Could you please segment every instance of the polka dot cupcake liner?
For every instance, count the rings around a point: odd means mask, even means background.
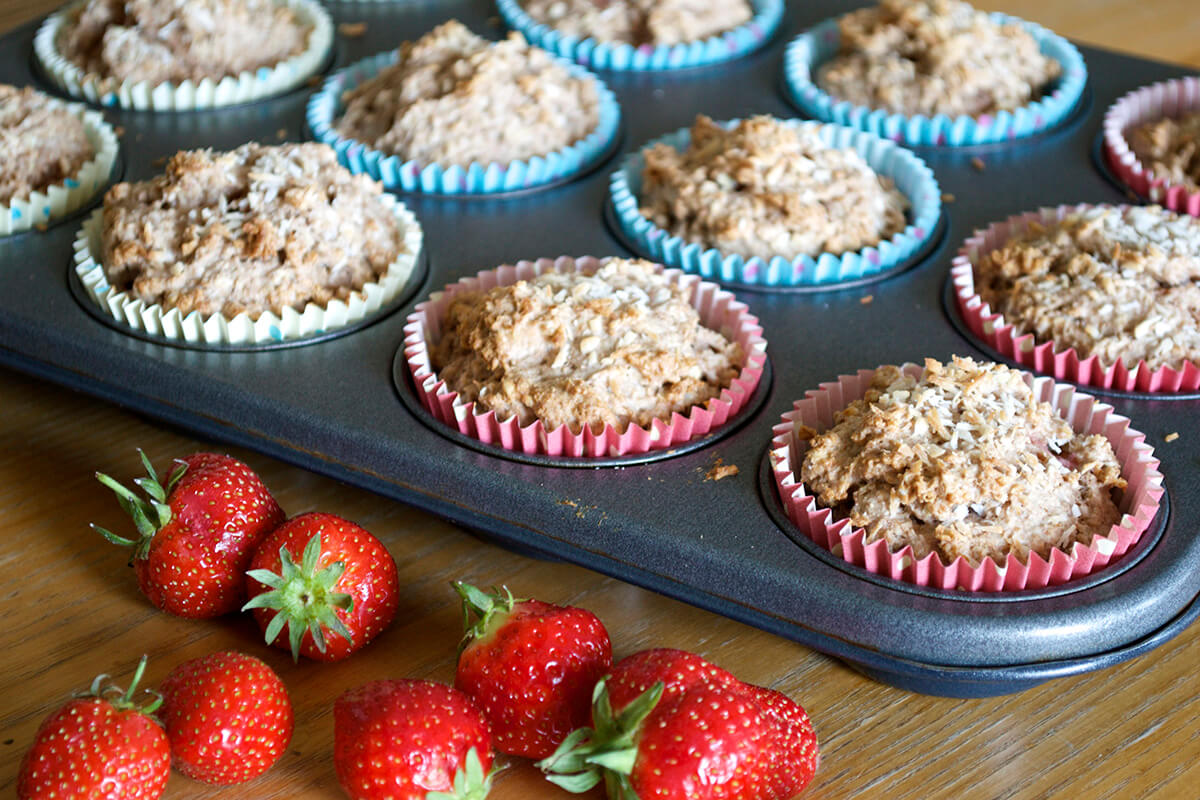
[[[1069,215],[1097,207],[1089,204],[1048,208],[1015,216],[974,233],[964,244],[953,261],[950,273],[958,313],[971,333],[1002,356],[1038,373],[1052,376],[1059,380],[1110,391],[1139,392],[1168,394],[1200,391],[1200,364],[1189,362],[1177,369],[1167,366],[1154,369],[1143,361],[1130,368],[1122,361],[1104,362],[1097,356],[1081,357],[1074,348],[1062,347],[1051,340],[1039,340],[1031,333],[1022,332],[996,312],[979,296],[975,284],[974,266],[980,257],[1002,246],[1011,238],[1028,229],[1031,224],[1053,225]]]
[[[263,99],[284,93],[301,85],[320,70],[328,57],[333,40],[333,24],[327,11],[317,0],[275,0],[276,4],[290,7],[301,21],[312,26],[307,47],[304,51],[271,67],[265,67],[216,80],[206,78],[198,82],[187,80],[180,83],[166,82],[155,85],[148,82],[119,81],[89,73],[66,59],[59,51],[57,41],[63,26],[71,15],[83,6],[87,0],[79,0],[47,18],[34,37],[34,51],[40,65],[51,82],[69,95],[102,106],[136,110],[183,111],[224,107]]]
[[[757,49],[772,37],[780,25],[784,9],[784,0],[750,0],[754,15],[749,22],[723,33],[701,40],[671,45],[635,45],[617,42],[599,42],[592,37],[582,38],[564,34],[535,19],[525,12],[518,0],[496,0],[499,12],[509,27],[521,32],[529,42],[561,57],[598,70],[645,72],[703,67],[739,58]]]
[[[315,139],[334,147],[341,163],[356,174],[363,173],[382,182],[387,189],[394,191],[455,195],[488,195],[545,187],[581,173],[602,159],[616,140],[620,122],[620,108],[613,93],[597,78],[582,67],[558,59],[559,63],[574,77],[593,81],[599,97],[599,122],[595,130],[574,144],[547,154],[504,164],[474,162],[467,166],[418,163],[379,151],[361,142],[343,137],[332,126],[344,110],[341,100],[343,93],[370,79],[397,60],[399,51],[388,51],[362,60],[331,76],[309,100],[306,117]]]
[[[608,424],[599,433],[584,425],[578,433],[564,425],[548,430],[539,420],[523,427],[515,417],[500,420],[494,411],[477,409],[475,403],[465,401],[440,378],[432,364],[430,350],[440,339],[442,322],[452,300],[463,292],[486,291],[550,272],[595,272],[603,262],[587,255],[578,259],[566,257],[519,262],[465,278],[432,295],[408,316],[403,350],[416,393],[424,407],[440,422],[480,442],[523,454],[559,457],[611,457],[641,454],[678,446],[727,424],[746,406],[761,379],[765,365],[766,344],[756,318],[733,295],[717,286],[676,270],[662,270],[670,283],[687,287],[704,326],[721,332],[740,346],[743,357],[740,373],[720,395],[692,408],[684,414],[674,413],[669,421],[657,419],[644,428],[630,423],[623,432]]]
[[[827,286],[874,276],[896,267],[920,252],[936,231],[942,210],[941,190],[932,171],[917,155],[875,135],[840,126],[795,120],[784,123],[816,132],[823,143],[836,148],[854,148],[876,173],[891,178],[910,203],[906,228],[878,245],[843,254],[823,253],[815,258],[805,255],[792,259],[777,256],[768,260],[728,253],[674,236],[641,214],[640,207],[645,151],[661,142],[681,151],[690,143],[690,128],[685,128],[650,142],[643,150],[628,155],[610,178],[609,202],[618,228],[637,251],[654,260],[712,280],[764,288],[785,288]],[[739,120],[720,123],[732,128]]]
[[[989,15],[996,23],[1021,25],[1033,36],[1042,53],[1057,60],[1063,66],[1063,74],[1048,95],[1019,109],[979,117],[936,115],[904,115],[837,100],[816,85],[816,75],[820,66],[837,54],[840,40],[838,19],[826,20],[793,40],[785,50],[784,75],[787,98],[805,114],[820,120],[849,126],[913,146],[969,146],[999,143],[1034,135],[1058,126],[1078,104],[1087,81],[1087,70],[1081,54],[1072,44],[1041,26],[999,13]]]
[[[1085,577],[1113,563],[1134,546],[1156,517],[1163,493],[1159,464],[1143,434],[1129,428],[1129,419],[1114,413],[1112,407],[1053,379],[1024,374],[1038,401],[1050,403],[1080,433],[1104,435],[1113,446],[1127,485],[1118,504],[1122,517],[1105,536],[1096,536],[1089,545],[1075,543],[1069,550],[1053,549],[1048,560],[1032,552],[1025,563],[1011,553],[1002,564],[988,557],[976,566],[960,556],[948,565],[936,552],[917,559],[910,545],[893,553],[884,539],[868,542],[864,530],[853,527],[848,519],[835,520],[832,511],[819,505],[798,476],[807,444],[798,434],[806,427],[820,432],[833,426],[835,414],[864,395],[876,370],[862,370],[807,392],[774,428],[769,457],[777,493],[788,518],[803,536],[853,565],[894,580],[937,589],[976,592],[997,592],[1038,589]],[[918,379],[924,370],[921,366],[906,363],[902,370]]]
[[[194,346],[250,346],[297,342],[356,324],[383,310],[402,293],[415,269],[423,240],[422,230],[415,216],[399,201],[385,193],[378,196],[392,211],[402,232],[403,249],[382,276],[353,293],[345,300],[335,299],[323,305],[310,302],[300,311],[287,307],[281,313],[265,312],[255,318],[245,313],[230,317],[220,314],[182,313],[177,309],[146,303],[128,291],[121,291],[109,283],[101,265],[100,246],[103,222],[103,209],[98,209],[84,222],[74,242],[74,271],[88,299],[120,327]]]
[[[1172,182],[1165,176],[1155,175],[1149,167],[1142,164],[1130,147],[1126,136],[1129,130],[1143,123],[1156,121],[1165,117],[1176,117],[1200,110],[1200,78],[1188,77],[1158,83],[1135,90],[1123,96],[1107,110],[1103,123],[1103,139],[1105,160],[1117,178],[1139,195],[1174,211],[1200,217],[1200,192]]]
[[[35,191],[26,196],[13,198],[7,205],[0,204],[0,235],[8,235],[51,223],[79,209],[101,192],[111,178],[118,153],[118,141],[114,130],[98,111],[91,111],[78,104],[67,104],[53,99],[50,105],[66,108],[82,120],[85,134],[94,151],[93,157],[82,165],[75,174],[41,191]]]

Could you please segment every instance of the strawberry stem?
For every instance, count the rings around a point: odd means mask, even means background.
[[[187,464],[178,460],[165,487],[160,481],[146,453],[139,448],[138,452],[148,476],[135,479],[134,482],[150,499],[141,497],[108,475],[98,472],[94,474],[97,480],[115,493],[119,505],[132,519],[138,534],[136,540],[120,536],[95,524],[90,526],[112,543],[134,548],[132,560],[141,560],[147,557],[152,540],[156,533],[172,519],[172,513],[166,499],[186,470]]]
[[[501,769],[494,766],[485,776],[480,757],[473,746],[466,754],[463,765],[454,775],[452,789],[448,792],[432,791],[425,794],[425,800],[484,800],[490,791],[494,777]]]
[[[134,710],[148,716],[153,714],[161,705],[163,701],[162,695],[150,689],[144,689],[143,692],[151,696],[151,701],[143,706],[139,706],[133,699],[146,667],[148,656],[142,655],[127,691],[108,681],[110,675],[100,674],[94,679],[89,690],[78,695],[82,697],[96,697],[105,699],[117,710]]]
[[[493,587],[490,594],[462,581],[456,581],[451,584],[462,600],[462,607],[464,634],[459,646],[459,654],[474,640],[484,638],[491,630],[502,622],[518,603],[525,602],[526,598],[515,598],[507,587]]]

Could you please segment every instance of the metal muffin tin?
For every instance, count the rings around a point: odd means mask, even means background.
[[[502,199],[403,198],[424,225],[428,274],[406,305],[357,331],[303,346],[252,352],[208,351],[161,344],[118,331],[84,310],[70,289],[71,241],[85,211],[47,229],[0,239],[0,362],[215,439],[238,444],[435,513],[532,555],[571,561],[754,625],[837,657],[879,680],[917,692],[968,697],[1015,692],[1049,679],[1109,666],[1162,644],[1200,616],[1200,466],[1193,441],[1200,433],[1200,399],[1101,394],[1154,444],[1168,492],[1159,519],[1137,547],[1114,565],[1084,580],[1044,591],[974,595],[929,591],[876,578],[794,541],[763,464],[773,425],[806,390],[858,368],[985,352],[959,331],[943,299],[950,259],[969,232],[1018,212],[1066,203],[1128,201],[1096,168],[1090,153],[1105,108],[1128,89],[1186,73],[1184,69],[1083,47],[1091,77],[1080,110],[1056,129],[1028,141],[977,148],[918,150],[955,201],[945,208],[946,235],[919,264],[864,285],[804,293],[735,290],[763,325],[773,372],[764,397],[710,444],[660,460],[587,469],[523,462],[451,440],[399,396],[411,390],[392,374],[406,313],[432,291],[480,269],[540,256],[627,254],[604,222],[607,178],[619,155],[564,186]],[[783,47],[798,32],[846,9],[829,1],[789,5],[780,31],[764,49],[734,62],[679,72],[601,75],[622,102],[626,128],[621,153],[690,123],[698,111],[723,120],[758,113],[797,116],[780,91]],[[144,179],[161,170],[161,160],[179,149],[304,139],[306,90],[230,109],[191,113],[105,112],[123,132],[124,179]],[[367,22],[364,36],[338,37],[333,69],[394,46],[453,16],[490,37],[503,35],[487,0],[445,0],[438,2],[328,3],[337,22]],[[0,39],[0,81],[49,89],[32,64],[33,24]],[[718,459],[740,472],[719,482],[706,477]]]

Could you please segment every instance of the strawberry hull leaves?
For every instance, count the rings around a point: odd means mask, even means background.
[[[116,494],[119,505],[132,518],[138,536],[131,539],[93,525],[109,541],[133,548],[132,562],[141,591],[157,608],[182,617],[211,618],[236,610],[245,599],[244,572],[256,545],[285,518],[281,509],[260,479],[248,466],[226,455],[199,453],[177,460],[163,483],[145,454],[138,451],[148,475],[134,481],[146,496],[140,496],[105,474],[97,473],[97,479]]]

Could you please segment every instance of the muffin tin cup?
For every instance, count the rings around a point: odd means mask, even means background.
[[[76,173],[42,191],[35,191],[24,197],[14,198],[6,205],[0,204],[0,236],[26,231],[34,227],[47,225],[79,209],[100,192],[112,176],[119,149],[117,135],[99,112],[88,110],[80,104],[67,104],[53,99],[52,105],[66,108],[82,120],[86,136],[94,151],[93,157],[82,165]]]
[[[720,395],[690,409],[686,414],[674,413],[670,421],[654,420],[647,428],[631,424],[622,432],[608,424],[598,433],[585,426],[577,433],[565,425],[548,431],[539,420],[523,427],[515,417],[501,420],[494,411],[477,411],[474,402],[466,402],[437,375],[431,361],[430,346],[437,343],[445,313],[454,297],[467,291],[484,291],[530,279],[547,272],[595,272],[603,262],[587,255],[578,259],[567,257],[524,261],[479,273],[449,286],[418,305],[405,324],[404,352],[416,392],[425,408],[442,423],[481,442],[519,453],[557,457],[604,458],[640,454],[684,444],[730,422],[747,404],[762,377],[766,359],[766,344],[756,317],[730,293],[714,284],[672,269],[662,271],[670,283],[687,287],[704,326],[721,332],[740,345],[743,355],[740,373]]]
[[[359,141],[342,137],[333,126],[344,110],[341,100],[343,94],[397,61],[399,51],[388,51],[362,60],[336,73],[310,98],[306,111],[306,119],[315,139],[334,147],[341,163],[356,174],[362,173],[382,182],[387,189],[394,191],[448,195],[492,195],[546,187],[582,174],[605,156],[617,139],[620,123],[620,106],[607,86],[584,68],[561,59],[555,60],[574,77],[593,81],[599,98],[599,121],[596,129],[577,142],[547,154],[503,164],[473,162],[467,166],[419,163],[377,150]]]
[[[815,258],[805,255],[790,259],[779,256],[767,259],[725,253],[670,233],[642,215],[639,206],[645,162],[643,152],[661,142],[681,151],[690,143],[690,128],[684,128],[650,142],[643,149],[629,154],[609,180],[609,206],[619,231],[635,250],[654,260],[709,279],[756,288],[831,287],[838,284],[861,281],[896,268],[925,249],[937,229],[942,209],[941,190],[931,169],[913,153],[875,135],[842,126],[794,120],[785,123],[806,130],[816,130],[822,142],[832,147],[855,149],[878,174],[889,177],[909,200],[908,224],[903,230],[874,246],[848,253],[823,253]],[[740,119],[721,123],[728,128],[737,125]]]
[[[583,38],[564,34],[530,16],[517,0],[497,0],[497,7],[506,24],[511,28],[521,32],[529,42],[568,60],[599,70],[639,72],[673,70],[703,67],[739,58],[757,49],[772,37],[780,25],[784,9],[783,0],[749,0],[754,14],[749,22],[723,33],[701,40],[671,45],[636,45],[620,42],[600,42],[591,37]]]
[[[932,116],[899,114],[837,100],[817,86],[816,74],[820,66],[837,54],[840,37],[837,17],[820,23],[791,42],[785,51],[784,68],[785,95],[807,116],[871,132],[882,137],[913,146],[972,146],[1000,143],[1031,136],[1055,127],[1065,119],[1080,101],[1087,81],[1087,70],[1081,54],[1070,42],[1038,25],[1000,13],[988,15],[998,24],[1019,24],[1032,35],[1043,54],[1053,57],[1063,66],[1063,73],[1048,95],[1016,110],[974,117],[964,115],[953,118],[943,114]]]
[[[1163,176],[1157,176],[1139,160],[1126,139],[1126,132],[1140,124],[1200,111],[1200,78],[1186,77],[1154,84],[1128,93],[1111,106],[1105,114],[1102,131],[1105,161],[1117,179],[1137,194],[1174,211],[1200,217],[1200,192],[1174,182]]]
[[[384,309],[401,295],[416,267],[423,240],[422,230],[414,215],[394,197],[384,193],[378,196],[393,212],[402,232],[404,249],[380,278],[351,293],[347,300],[335,299],[324,305],[310,302],[300,311],[287,307],[278,314],[268,311],[255,318],[245,312],[230,318],[222,314],[183,313],[141,300],[128,291],[120,291],[109,283],[100,262],[100,241],[103,222],[103,209],[98,209],[85,220],[74,242],[74,273],[89,301],[115,322],[136,334],[146,334],[193,347],[210,346],[223,349],[235,344],[257,349],[264,345],[298,342],[310,338],[323,338],[326,333],[356,325]]]
[[[1131,369],[1122,362],[1105,363],[1096,355],[1081,358],[1074,348],[1061,348],[1052,340],[1040,341],[1031,333],[1023,333],[990,308],[976,292],[974,277],[974,262],[982,255],[1002,246],[1014,235],[1026,230],[1031,223],[1054,224],[1071,214],[1085,211],[1096,206],[1088,204],[1047,208],[1015,216],[980,231],[968,238],[953,261],[950,273],[957,311],[970,333],[1004,357],[1024,367],[1060,380],[1108,391],[1149,393],[1166,395],[1197,391],[1200,387],[1200,364],[1188,362],[1178,369],[1166,366],[1154,370],[1142,359]]]
[[[306,50],[271,67],[265,67],[216,80],[208,78],[198,81],[186,80],[178,84],[169,81],[155,85],[148,82],[119,81],[87,72],[64,57],[58,50],[57,37],[68,17],[86,3],[80,0],[46,18],[34,37],[34,51],[38,62],[50,82],[71,96],[102,106],[136,110],[183,111],[217,108],[264,99],[290,91],[321,70],[329,56],[333,41],[334,26],[328,13],[317,0],[276,0],[276,4],[290,7],[302,21],[313,26]]]
[[[863,530],[852,526],[848,519],[834,520],[832,510],[820,507],[798,476],[806,445],[797,435],[803,425],[821,432],[833,426],[835,414],[865,394],[876,370],[862,370],[808,392],[774,428],[769,456],[776,489],[788,519],[809,539],[851,564],[887,578],[929,588],[975,592],[1000,592],[1047,588],[1092,574],[1124,555],[1153,523],[1163,495],[1162,476],[1145,435],[1129,428],[1129,419],[1114,413],[1111,406],[1047,377],[1023,374],[1037,401],[1050,403],[1077,433],[1103,434],[1113,446],[1127,485],[1118,504],[1123,516],[1105,537],[1097,537],[1088,545],[1074,544],[1069,551],[1055,549],[1048,560],[1033,552],[1025,563],[1010,553],[1003,565],[988,557],[975,567],[961,556],[948,565],[935,552],[917,560],[910,545],[893,553],[884,540],[867,541]],[[919,379],[924,367],[906,363],[901,369]]]

